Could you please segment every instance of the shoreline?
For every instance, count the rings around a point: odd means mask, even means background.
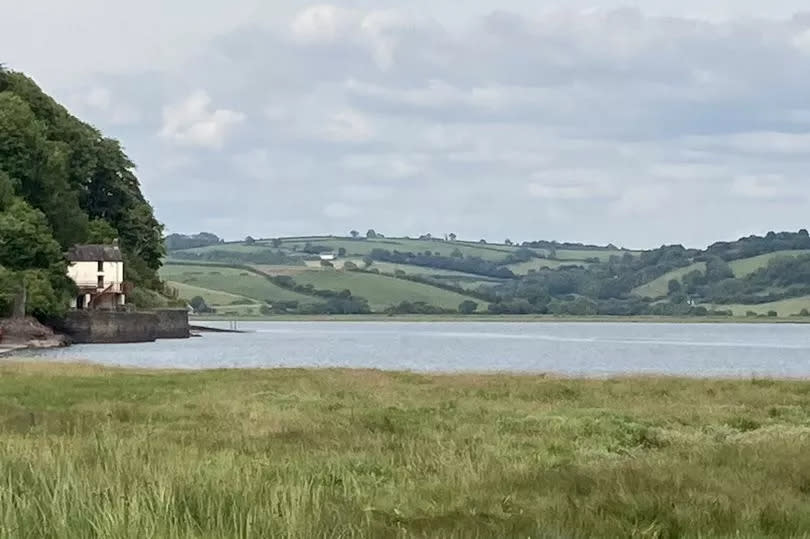
[[[230,316],[225,315],[193,316],[189,318],[190,322],[196,325],[207,322],[226,322],[230,321],[247,322],[423,322],[520,323],[626,323],[632,324],[645,323],[678,324],[793,324],[797,325],[810,324],[810,317],[673,317],[651,316],[571,316],[537,315],[400,315],[371,314],[369,315],[304,315]]]

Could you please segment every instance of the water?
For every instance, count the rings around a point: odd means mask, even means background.
[[[193,369],[279,367],[337,367],[434,372],[539,372],[581,376],[600,376],[626,374],[661,374],[710,377],[729,376],[810,377],[810,326],[781,324],[505,323],[428,322],[252,322],[238,325],[251,333],[237,334],[205,333],[203,337],[186,340],[168,340],[142,344],[86,345],[26,354],[61,361],[86,361],[115,366]],[[212,326],[227,327],[227,323],[207,323]]]

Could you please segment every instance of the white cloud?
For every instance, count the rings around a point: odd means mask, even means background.
[[[367,116],[354,110],[347,109],[333,114],[332,113],[322,131],[323,135],[330,140],[337,142],[362,142],[370,140],[375,134],[374,126]]]
[[[323,210],[324,215],[330,218],[339,219],[344,219],[356,216],[359,212],[356,208],[347,204],[340,202],[334,202],[325,206]]]
[[[242,113],[227,109],[211,109],[211,100],[206,92],[199,90],[190,95],[182,102],[163,108],[163,126],[159,133],[161,137],[182,145],[196,146],[207,148],[221,148],[232,129],[244,121],[245,117]]]
[[[298,13],[291,22],[291,31],[294,38],[305,43],[328,43],[346,35],[350,30],[357,17],[355,12],[333,5],[324,4],[309,7]]]
[[[768,174],[757,176],[747,175],[736,177],[733,181],[731,189],[732,193],[740,197],[761,201],[766,200],[775,200],[795,198],[802,199],[808,198],[808,191],[797,188],[794,182],[791,182],[781,175],[775,174]]]

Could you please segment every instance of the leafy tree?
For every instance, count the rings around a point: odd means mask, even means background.
[[[244,241],[245,245],[249,245],[247,246],[253,245],[257,242],[256,241],[252,236],[247,236]]]
[[[357,239],[359,236],[359,232],[356,230],[351,230],[350,233],[351,237],[355,239]]]
[[[353,262],[352,261],[348,261],[344,263],[343,268],[344,270],[349,271],[355,271],[359,269],[357,265]]]
[[[367,255],[363,257],[363,261],[365,268],[368,268],[372,266],[374,262],[374,260],[371,256]]]
[[[672,295],[676,293],[681,292],[682,288],[682,287],[681,283],[677,280],[675,279],[671,279],[668,283],[668,291],[669,295]]]
[[[344,247],[340,247],[338,250],[338,256],[342,257],[346,256],[347,252],[345,248]]]
[[[454,233],[450,233],[449,236],[450,241],[456,241],[457,237],[458,236]]]
[[[282,241],[280,238],[273,238],[271,243],[274,248],[279,248],[281,247],[283,242]]]
[[[208,306],[203,297],[198,295],[193,297],[189,302],[189,305],[193,308],[195,312],[200,313],[206,313],[214,311]]]
[[[504,244],[508,246],[512,246],[513,244],[512,240],[511,240],[507,238],[507,239],[504,240]]]
[[[477,310],[478,306],[476,302],[469,300],[465,300],[459,305],[458,310],[461,314],[467,315],[472,314]]]
[[[110,244],[118,239],[118,231],[111,225],[103,219],[99,218],[93,220],[88,223],[88,235],[87,242],[95,244]]]
[[[376,239],[378,236],[374,229],[369,229],[366,234],[366,238],[369,239]]]

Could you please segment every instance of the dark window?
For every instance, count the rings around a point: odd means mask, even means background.
[[[98,272],[103,272],[104,270],[103,263],[104,265],[103,261],[98,261],[98,268],[97,266]]]
[[[98,276],[98,283],[97,287],[100,289],[104,288],[104,279],[103,275],[99,275],[101,276]]]

